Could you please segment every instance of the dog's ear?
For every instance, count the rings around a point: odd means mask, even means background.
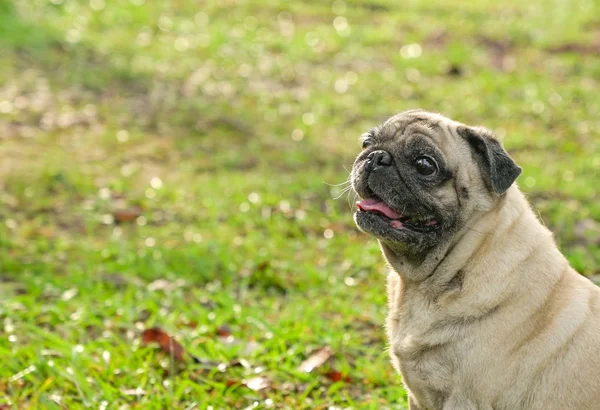
[[[498,140],[494,138],[492,132],[480,127],[459,126],[458,132],[470,145],[476,159],[479,164],[488,187],[495,193],[502,194],[508,189],[522,172],[522,168],[517,165],[503,148]]]

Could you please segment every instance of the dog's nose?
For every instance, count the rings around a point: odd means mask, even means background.
[[[390,154],[386,151],[382,150],[378,150],[370,153],[367,158],[367,165],[371,171],[379,167],[389,166],[392,165],[392,158]]]

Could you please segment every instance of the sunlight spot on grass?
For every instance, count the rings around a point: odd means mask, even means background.
[[[291,210],[291,206],[288,200],[282,200],[281,202],[280,200],[279,206],[280,210],[285,213],[289,213]]]
[[[334,232],[333,230],[328,228],[324,230],[323,235],[326,239],[330,239],[333,238],[334,234]]]
[[[292,132],[291,136],[293,140],[298,142],[302,140],[304,137],[304,133],[302,130],[298,129],[294,129]]]
[[[147,218],[143,215],[136,218],[136,224],[140,226],[145,226],[147,223]]]
[[[311,112],[307,112],[302,115],[302,119],[303,123],[309,126],[314,124],[316,120],[315,114]]]
[[[248,196],[248,200],[252,203],[255,204],[259,203],[261,199],[259,194],[255,192],[251,192]]]
[[[17,223],[14,219],[8,218],[5,222],[6,227],[11,230],[13,230],[17,228]]]
[[[0,102],[0,113],[4,114],[8,114],[12,112],[13,110],[13,104],[9,101],[5,100]]]
[[[563,100],[562,96],[558,93],[557,92],[553,92],[548,99],[549,104],[553,106],[558,106]]]
[[[342,94],[349,90],[348,89],[349,87],[347,82],[345,78],[338,78],[335,83],[334,87],[335,91],[341,94]]]
[[[70,289],[65,291],[61,296],[61,300],[65,301],[69,301],[70,300],[77,295],[78,291],[76,288],[72,288]]]
[[[158,21],[158,26],[161,31],[166,32],[170,32],[173,27],[173,22],[171,18],[165,15],[161,15]]]
[[[12,376],[8,379],[9,382],[13,382],[21,379],[25,376],[37,370],[36,365],[32,365],[17,373]]]
[[[292,18],[292,15],[288,12],[283,11],[279,13],[277,18],[279,23],[280,33],[285,37],[290,37],[294,35],[295,29],[295,25]]]
[[[417,58],[421,56],[422,54],[422,48],[420,44],[414,43],[412,44],[408,44],[401,47],[400,52],[401,56],[406,59]]]
[[[15,329],[12,320],[9,318],[5,318],[4,323],[4,328],[5,332],[10,333],[12,333]]]
[[[313,48],[317,46],[320,41],[320,39],[316,32],[309,32],[305,34],[305,40],[306,44]]]
[[[305,210],[301,209],[297,209],[294,213],[295,218],[298,220],[302,220],[306,219],[307,213]]]
[[[356,73],[352,71],[348,71],[344,76],[347,83],[350,85],[356,84],[358,77],[357,73]]]
[[[122,176],[127,177],[132,175],[136,168],[137,167],[133,164],[128,164],[124,165],[120,168],[120,172]]]
[[[145,239],[145,245],[148,247],[154,247],[156,244],[156,240],[154,238],[150,237],[149,237]]]
[[[174,48],[178,51],[183,52],[189,49],[190,45],[190,41],[187,38],[183,37],[179,37],[175,40],[174,44]]]
[[[116,137],[119,142],[125,142],[129,140],[129,132],[126,130],[121,129],[116,133]]]
[[[79,308],[68,317],[73,321],[75,321],[80,320],[83,314],[83,309]]]
[[[152,40],[152,33],[147,29],[145,28],[140,31],[136,37],[136,44],[141,47],[144,47],[150,45]]]
[[[339,16],[334,19],[333,24],[333,26],[337,32],[342,32],[348,29],[349,23],[348,25],[348,21],[345,17]]]
[[[111,195],[111,192],[109,188],[103,187],[98,192],[99,197],[104,200],[106,200],[110,199]]]
[[[536,179],[533,177],[530,176],[524,179],[526,180],[524,181],[525,185],[529,188],[533,188],[536,184]]]
[[[76,29],[71,29],[67,31],[65,36],[65,40],[70,43],[78,43],[81,39],[81,31],[80,31]]]
[[[153,188],[157,190],[160,189],[163,185],[163,184],[162,180],[158,177],[153,177],[150,182],[150,184]]]
[[[348,286],[352,287],[356,285],[356,280],[354,278],[350,277],[346,277],[344,280],[344,283]]]
[[[545,108],[545,106],[543,102],[539,101],[535,101],[534,103],[533,101],[531,108],[533,112],[537,114],[541,114],[544,112]]]

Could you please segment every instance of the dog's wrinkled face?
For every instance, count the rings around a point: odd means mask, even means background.
[[[363,136],[363,150],[355,160],[351,175],[352,186],[363,200],[357,202],[358,210],[355,215],[355,222],[361,230],[378,238],[384,248],[413,261],[421,261],[435,248],[445,243],[465,224],[475,211],[489,209],[508,188],[521,171],[487,130],[469,127],[439,115],[417,110],[397,114],[383,125],[375,128]]]

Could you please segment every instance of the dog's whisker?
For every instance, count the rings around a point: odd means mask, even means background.
[[[347,180],[338,184],[331,184],[324,181],[323,182],[324,184],[332,187],[336,187],[346,185],[351,183],[351,181],[352,180],[348,179]]]
[[[353,211],[353,203],[355,203],[358,197],[358,196],[357,192],[353,189],[350,191],[349,191],[347,196],[348,204],[350,210]],[[353,195],[353,199],[350,199],[350,194],[352,193]]]
[[[334,200],[336,200],[340,198],[345,194],[351,190],[353,188],[350,186],[348,186],[341,191],[339,195],[334,198]]]

